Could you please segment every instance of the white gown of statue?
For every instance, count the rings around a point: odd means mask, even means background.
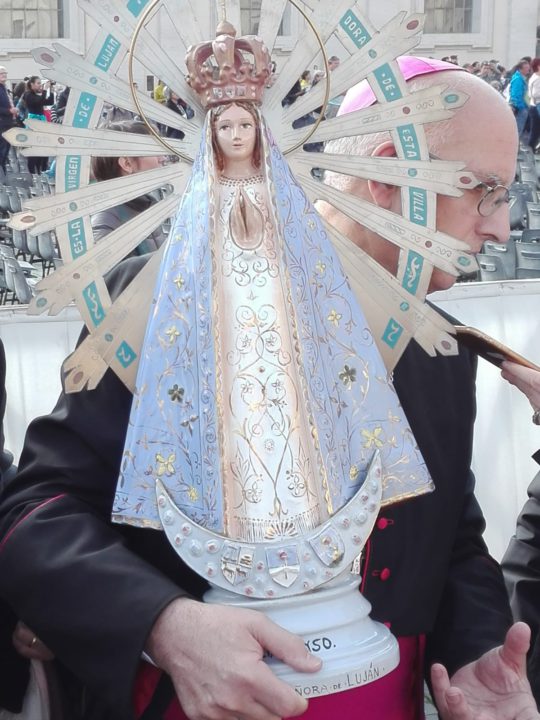
[[[117,521],[161,528],[153,483],[159,480],[180,510],[199,526],[247,544],[295,538],[320,526],[348,502],[362,486],[375,453],[381,455],[383,503],[430,491],[433,486],[365,319],[317,213],[295,179],[261,119],[261,174],[242,180],[223,178],[216,168],[209,123],[165,252],[147,328],[113,514]]]
[[[241,538],[250,542],[268,540],[278,535],[294,535],[316,527],[329,515],[324,503],[325,475],[313,481],[322,468],[314,426],[304,399],[306,391],[287,269],[281,258],[282,253],[267,186],[262,175],[246,179],[234,179],[221,176],[216,190],[218,211],[214,234],[215,278],[215,338],[218,372],[218,406],[221,410],[225,523],[224,531],[230,537]]]

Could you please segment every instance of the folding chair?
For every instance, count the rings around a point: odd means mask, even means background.
[[[526,203],[527,211],[527,227],[530,229],[540,229],[540,203],[531,203]]]
[[[54,267],[54,260],[57,255],[56,240],[54,233],[51,231],[50,231],[37,235],[38,255],[42,264],[42,274],[45,275]]]
[[[507,280],[506,275],[501,258],[497,255],[477,254],[477,259],[480,269],[480,281],[498,281]]]
[[[10,201],[7,192],[6,185],[2,184],[0,186],[0,212],[3,214],[7,214],[10,210]]]
[[[509,190],[510,192],[510,196],[514,196],[517,194],[523,195],[526,202],[537,202],[537,193],[535,188],[534,188],[528,183],[513,182],[510,186]]]
[[[30,253],[27,242],[27,235],[26,231],[22,231],[14,229],[12,229],[12,233],[13,245],[15,249],[17,257],[22,256],[25,261]]]
[[[512,230],[522,229],[526,227],[527,219],[527,211],[526,202],[522,193],[511,191],[509,209],[510,207],[510,226]]]
[[[520,145],[517,156],[517,160],[518,164],[521,162],[529,162],[529,163],[534,161],[534,153],[532,149],[528,146]]]
[[[0,305],[6,305],[7,301],[10,294],[6,280],[5,273],[4,261],[2,256],[0,256]]]
[[[490,241],[486,241],[483,246],[483,254],[490,256],[497,256],[500,260],[505,275],[505,279],[515,279],[516,263],[516,256],[515,243],[510,240],[505,244],[500,244]]]
[[[540,278],[540,243],[529,243],[521,242],[516,244],[516,279]]]
[[[540,242],[540,228],[532,228],[530,229],[524,229],[521,233],[519,240],[519,242],[529,243],[530,242]]]
[[[5,281],[9,292],[13,294],[17,301],[22,304],[28,304],[32,297],[32,292],[22,267],[16,259],[4,257]]]
[[[9,201],[9,211],[12,213],[19,213],[22,209],[21,202],[15,186],[8,186],[6,190]]]
[[[535,164],[534,161],[530,162],[526,162],[518,163],[518,177],[521,183],[525,183],[530,184],[532,188],[536,188],[538,184],[538,178]]]

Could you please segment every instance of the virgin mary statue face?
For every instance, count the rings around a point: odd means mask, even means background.
[[[237,162],[244,163],[252,159],[255,146],[257,132],[254,119],[248,110],[239,105],[230,105],[217,119],[215,123],[215,135],[217,144],[223,155],[226,166],[231,167]]]

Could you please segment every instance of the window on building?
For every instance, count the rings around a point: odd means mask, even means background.
[[[64,37],[64,0],[0,0],[0,39],[16,39],[59,38]]]
[[[241,0],[240,6],[241,14],[241,35],[253,34],[257,34],[259,26],[261,14],[261,0]],[[291,34],[291,26],[290,3],[286,7],[278,33],[278,36],[287,36]]]
[[[427,34],[473,33],[478,31],[478,0],[424,0],[424,12],[426,17],[424,31]]]
[[[260,20],[261,10],[261,0],[241,0],[240,11],[241,9],[241,35],[257,34]]]

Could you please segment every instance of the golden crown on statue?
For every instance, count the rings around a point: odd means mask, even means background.
[[[225,21],[219,24],[216,31],[216,38],[211,42],[205,42],[189,48],[185,58],[188,72],[187,82],[199,96],[204,108],[235,101],[250,101],[261,104],[266,83],[271,74],[270,54],[261,38],[253,35],[236,38],[236,30],[229,22]]]

